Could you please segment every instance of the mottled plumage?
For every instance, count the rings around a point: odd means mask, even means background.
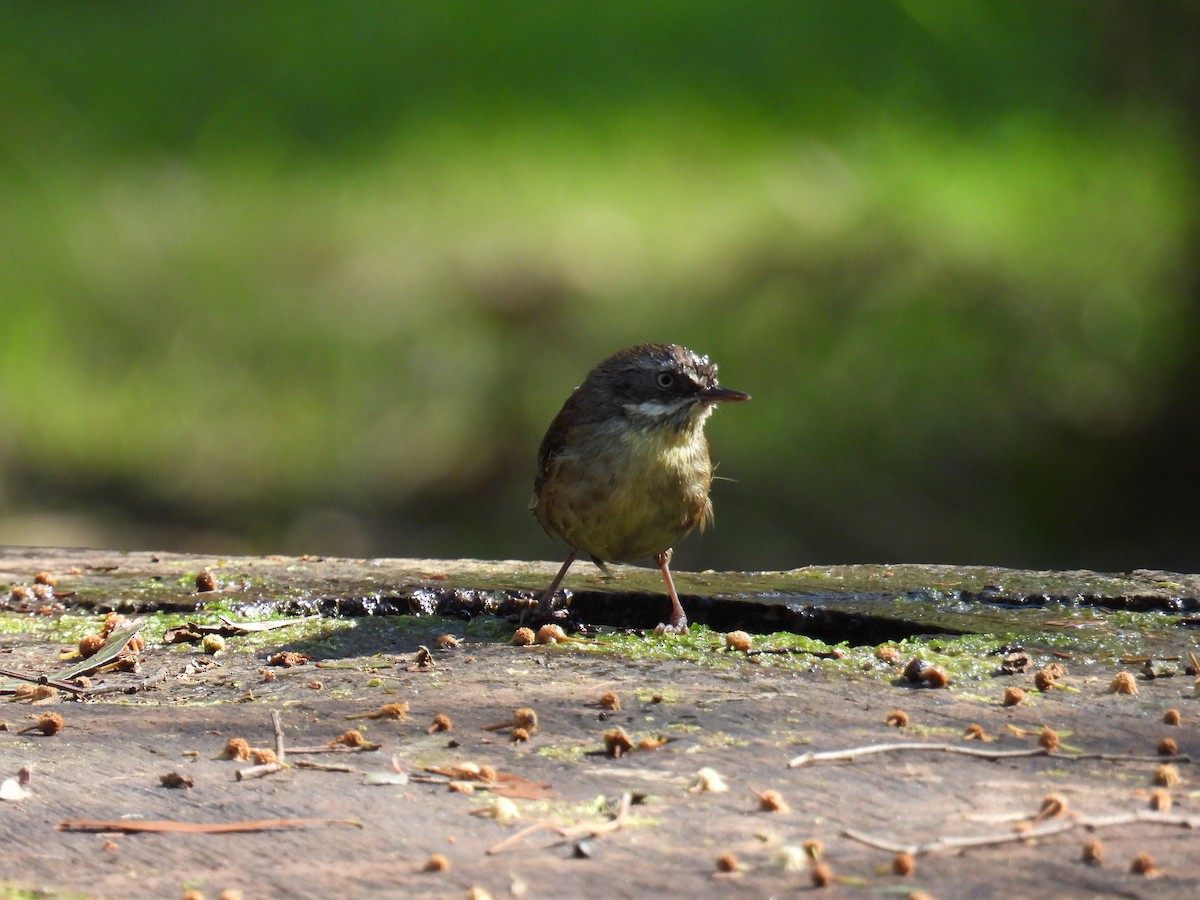
[[[622,350],[597,365],[570,396],[550,426],[540,446],[533,509],[544,529],[569,544],[573,550],[542,600],[541,609],[548,612],[553,593],[578,552],[585,553],[598,563],[654,557],[662,570],[672,602],[671,628],[683,631],[687,626],[668,569],[672,545],[698,525],[702,529],[713,514],[709,494],[713,470],[703,426],[718,401],[749,399],[743,393],[718,386],[717,367],[706,358],[678,345],[648,344]]]

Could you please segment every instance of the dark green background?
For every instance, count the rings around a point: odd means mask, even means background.
[[[672,339],[714,356],[727,384],[754,393],[754,403],[721,410],[708,429],[725,478],[714,490],[718,529],[680,548],[680,567],[769,568],[820,562],[921,561],[1059,567],[1199,569],[1196,392],[1200,379],[1197,228],[1200,8],[1193,3],[845,0],[777,3],[4,3],[0,13],[0,541],[247,552],[552,557],[560,552],[526,512],[538,440],[564,397],[597,360],[627,343]]]

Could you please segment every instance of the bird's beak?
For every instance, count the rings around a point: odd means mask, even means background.
[[[701,395],[706,403],[713,403],[729,401],[745,401],[751,399],[749,394],[729,388],[719,386],[706,389]]]

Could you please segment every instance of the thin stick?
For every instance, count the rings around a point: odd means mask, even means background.
[[[502,852],[529,835],[542,830],[552,831],[565,840],[573,840],[585,837],[595,837],[618,830],[625,824],[632,801],[632,795],[626,791],[621,797],[617,811],[609,821],[597,824],[582,824],[567,828],[546,822],[537,822],[503,840],[486,851],[489,856]]]
[[[286,766],[278,762],[269,762],[240,769],[235,772],[237,781],[259,778],[284,770]]]
[[[277,760],[281,765],[286,762],[285,758],[286,754],[281,715],[278,710],[272,709],[270,712],[274,733],[275,741],[275,752]]]
[[[256,820],[222,823],[203,823],[162,820],[67,820],[56,826],[59,831],[116,832],[132,833],[143,832],[161,833],[216,834],[239,833],[343,825],[360,828],[364,825],[356,820],[299,818],[295,819],[276,819]]]
[[[133,694],[166,679],[166,669],[161,669],[157,672],[143,678],[138,681],[127,684],[119,683],[107,683],[85,688],[79,687],[70,688],[57,685],[53,685],[61,689],[67,689],[79,696],[93,696],[111,693],[120,693]]]
[[[294,767],[322,771],[353,773],[357,770],[350,766],[342,764],[329,764],[303,760],[290,764]]]
[[[341,745],[331,746],[297,747],[289,748],[288,753],[292,756],[305,754],[346,753],[372,752],[380,749],[381,744],[373,743],[359,746],[349,746]]]
[[[1081,828],[1093,830],[1105,827],[1134,824],[1153,824],[1194,829],[1200,828],[1200,817],[1171,815],[1145,810],[1130,813],[1093,817],[1077,817],[1030,828],[976,836],[942,836],[922,843],[904,844],[882,837],[851,829],[842,830],[843,836],[875,848],[895,853],[907,853],[917,856],[944,851],[1033,840]]]
[[[905,743],[886,743],[834,751],[810,752],[799,755],[788,762],[788,768],[796,768],[816,762],[850,759],[882,753],[909,751],[933,751],[953,753],[993,760],[1018,757],[1049,756],[1050,752],[1042,747],[1016,750],[989,750],[949,744]]]
[[[949,744],[917,743],[906,742],[869,745],[840,750],[801,754],[788,762],[788,768],[797,768],[817,762],[844,760],[882,753],[914,751],[943,752],[993,760],[1028,757],[1048,757],[1065,761],[1098,760],[1120,762],[1167,762],[1192,763],[1191,757],[1185,755],[1163,756],[1146,756],[1094,753],[1066,753],[1048,750],[1040,747],[1011,750],[992,750]]]

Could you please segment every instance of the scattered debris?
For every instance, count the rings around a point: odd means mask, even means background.
[[[23,735],[30,732],[37,731],[41,732],[44,736],[52,736],[58,734],[64,726],[64,721],[62,716],[56,713],[47,713],[42,715],[32,724],[18,730],[17,735]]]
[[[1123,671],[1116,674],[1111,681],[1108,692],[1110,693],[1130,695],[1138,692],[1137,684],[1134,675],[1128,672]]]
[[[381,719],[404,720],[408,718],[409,703],[405,701],[381,705],[377,710],[371,712],[347,715],[345,719],[350,720],[367,719],[376,720]]]
[[[691,793],[722,793],[729,790],[728,786],[720,774],[710,767],[704,767],[697,771],[688,789]]]
[[[347,826],[361,829],[364,825],[356,820],[311,818],[279,818],[218,823],[185,822],[166,820],[66,820],[57,826],[58,831],[81,832],[150,833],[226,834],[339,826]]]

